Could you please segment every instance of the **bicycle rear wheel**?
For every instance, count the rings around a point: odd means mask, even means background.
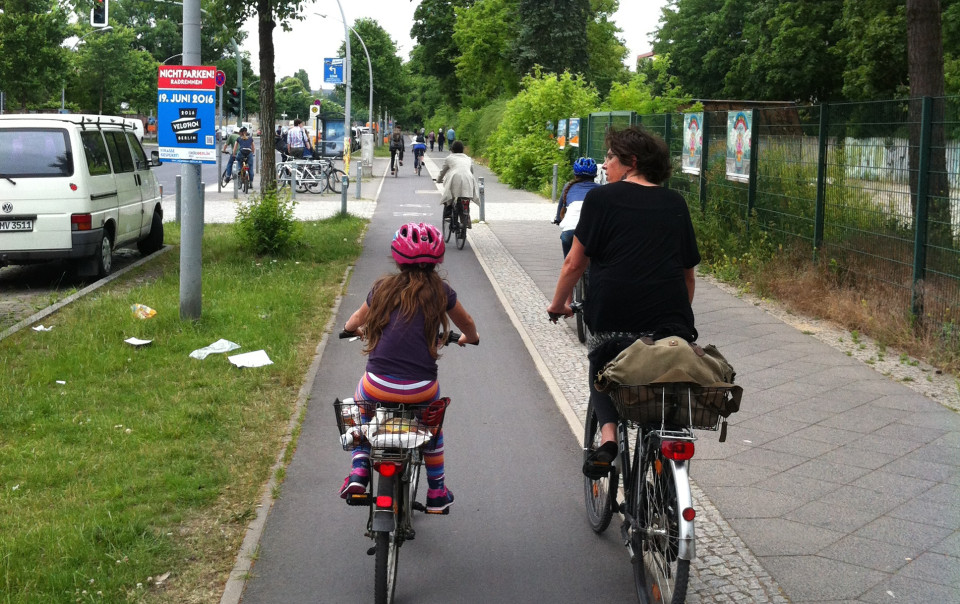
[[[391,604],[394,598],[399,550],[395,532],[378,531],[375,535],[375,604]]]
[[[465,225],[461,222],[458,226],[456,234],[456,245],[458,249],[462,250],[465,244],[467,233],[467,229]]]
[[[636,500],[632,513],[637,524],[632,536],[632,543],[635,556],[633,564],[636,591],[640,604],[684,604],[689,577],[690,561],[678,559],[679,535],[679,510],[677,504],[675,479],[669,462],[661,456],[658,445],[653,445],[645,453],[645,458],[639,465],[635,463],[637,482]]]
[[[250,178],[248,170],[243,170],[241,174],[242,174],[242,185],[244,193],[248,193],[250,189]]]
[[[615,467],[607,477],[597,480],[592,480],[584,475],[584,490],[587,518],[592,530],[598,534],[604,532],[608,527],[614,511],[615,497],[618,488],[619,476],[618,471]],[[584,458],[585,460],[589,450],[599,447],[601,440],[599,425],[592,403],[587,407],[584,438]]]
[[[342,192],[342,180],[345,175],[344,171],[337,169],[332,169],[327,176],[327,185],[328,189],[338,194]]]

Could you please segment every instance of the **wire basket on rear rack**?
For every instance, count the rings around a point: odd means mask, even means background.
[[[342,446],[346,450],[352,450],[358,445],[364,442],[369,443],[375,454],[384,450],[417,448],[429,442],[441,428],[449,398],[444,398],[425,404],[416,404],[408,405],[383,403],[347,398],[342,401],[338,399],[334,401],[334,408]]]
[[[688,426],[695,429],[708,430],[717,430],[721,420],[739,409],[739,402],[734,395],[734,387],[701,387],[696,385],[683,383],[668,383],[651,385],[619,385],[609,390],[620,417],[644,425]]]

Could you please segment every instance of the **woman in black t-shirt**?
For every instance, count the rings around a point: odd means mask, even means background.
[[[674,334],[692,342],[697,336],[691,304],[695,287],[695,268],[700,259],[689,211],[684,198],[678,193],[658,185],[669,178],[671,170],[669,152],[663,140],[639,127],[632,126],[622,130],[610,130],[606,138],[608,150],[603,166],[609,184],[587,192],[571,249],[564,262],[553,299],[547,310],[553,316],[572,316],[572,311],[566,302],[575,284],[589,264],[591,273],[584,311],[586,321],[597,342],[612,334],[648,335],[656,339]],[[590,397],[601,427],[602,444],[584,463],[583,472],[592,479],[606,475],[616,454],[616,410],[609,396],[594,389],[593,378],[609,359],[590,354]]]

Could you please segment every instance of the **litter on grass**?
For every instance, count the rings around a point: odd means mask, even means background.
[[[41,325],[34,326],[32,329],[37,332],[42,332],[51,331],[53,328],[53,326],[45,327],[44,325],[40,324]]]
[[[133,337],[129,337],[123,341],[133,346],[138,347],[144,346],[150,344],[153,340],[143,340]]]
[[[190,357],[201,360],[205,359],[208,355],[218,353],[225,353],[234,350],[239,349],[240,345],[237,344],[224,339],[220,339],[212,344],[203,348],[195,350],[189,354]]]
[[[132,314],[137,318],[142,319],[147,319],[151,318],[157,314],[155,310],[145,305],[141,304],[132,304],[131,307]]]
[[[254,352],[245,353],[228,357],[228,360],[237,367],[249,367],[249,368],[265,366],[273,363],[269,358],[264,350],[252,351]]]

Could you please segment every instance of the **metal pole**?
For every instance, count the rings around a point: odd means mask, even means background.
[[[175,180],[175,219],[177,224],[181,224],[181,205],[182,201],[181,194],[182,189],[181,182],[181,175],[176,175]]]
[[[197,320],[201,317],[202,298],[201,275],[203,218],[201,196],[201,164],[181,164],[182,186],[183,221],[181,229],[180,280],[180,318]],[[201,19],[200,0],[183,0],[183,65],[200,65],[201,57]]]
[[[916,202],[913,279],[911,309],[918,326],[922,323],[924,301],[921,290],[926,273],[928,236],[928,215],[931,143],[933,115],[933,97],[926,96],[921,98],[921,124],[918,151],[919,155]]]
[[[298,177],[297,168],[297,162],[293,160],[292,164],[291,175],[291,200],[296,200],[296,194],[298,186],[297,183],[297,175]]]
[[[479,204],[480,208],[479,213],[479,219],[480,223],[485,223],[485,188],[484,177],[478,177],[479,187],[479,196],[480,194]]]
[[[344,25],[345,45],[345,64],[344,68],[345,78],[345,100],[344,123],[344,136],[345,140],[344,151],[344,168],[345,172],[349,172],[350,143],[351,133],[351,71],[350,67],[351,61],[351,51],[349,31],[349,27],[340,0],[336,0],[341,13],[341,19]]]
[[[361,191],[362,169],[361,162],[356,163],[356,189],[355,198],[360,200],[361,196]]]
[[[342,178],[341,197],[341,214],[346,215],[347,213],[347,200],[349,181],[348,177],[345,173]]]
[[[552,194],[551,198],[553,203],[556,203],[557,199],[557,191],[558,169],[558,164],[553,164],[552,177]]]

